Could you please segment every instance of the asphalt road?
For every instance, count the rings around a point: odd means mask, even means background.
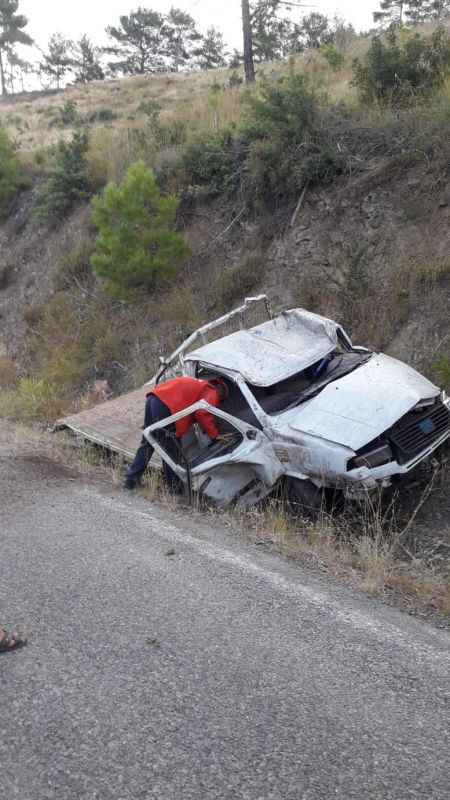
[[[67,472],[28,453],[23,459],[0,447],[0,619],[3,623],[24,622],[33,629],[27,648],[0,657],[0,795],[3,800],[215,800],[393,800],[450,798],[449,696],[450,636],[271,555],[194,516],[171,512]]]

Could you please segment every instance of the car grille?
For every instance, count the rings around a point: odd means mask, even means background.
[[[440,400],[439,402],[420,413],[412,411],[407,414],[391,429],[389,437],[392,443],[398,451],[398,457],[401,464],[416,454],[424,450],[443,435],[446,431],[450,431],[450,412]]]

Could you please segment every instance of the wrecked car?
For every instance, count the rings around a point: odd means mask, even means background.
[[[354,345],[340,324],[300,308],[287,310],[272,318],[265,296],[247,300],[245,306],[194,333],[163,365],[151,384],[181,374],[204,379],[219,377],[227,382],[230,397],[217,409],[202,401],[144,430],[146,438],[189,488],[223,508],[233,503],[245,507],[255,504],[282,484],[295,504],[314,509],[319,508],[327,491],[339,492],[348,498],[360,498],[375,490],[398,482],[427,460],[450,436],[450,397],[409,366],[382,353]],[[212,442],[195,424],[176,449],[170,441],[172,423],[199,410],[209,410],[221,433],[228,434],[225,442]],[[261,323],[247,327],[242,314],[252,303],[265,301],[268,319]],[[214,330],[230,318],[242,320],[237,330],[209,341]]]

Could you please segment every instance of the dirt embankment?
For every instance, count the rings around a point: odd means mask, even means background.
[[[425,162],[404,164],[393,159],[372,162],[364,174],[339,180],[328,188],[310,188],[294,220],[291,206],[259,220],[242,217],[232,224],[240,211],[239,207],[220,201],[182,213],[182,224],[194,255],[180,280],[192,291],[200,316],[206,319],[255,291],[266,291],[276,309],[298,304],[339,319],[360,344],[372,344],[427,371],[435,356],[449,351],[450,253],[450,189],[447,181]],[[32,218],[33,191],[23,195],[8,223],[0,228],[0,352],[17,359],[26,332],[28,309],[46,299],[53,290],[52,279],[61,257],[72,249],[87,233],[89,209],[79,209],[64,225],[52,229],[38,225]]]

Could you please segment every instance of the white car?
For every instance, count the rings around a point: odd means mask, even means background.
[[[193,334],[164,364],[155,382],[180,374],[201,378],[221,377],[227,382],[231,395],[218,409],[201,402],[148,428],[144,434],[160,455],[189,487],[223,507],[233,503],[248,507],[265,496],[284,481],[294,502],[315,508],[321,503],[324,490],[342,491],[347,497],[357,497],[401,479],[423,462],[450,437],[450,399],[426,378],[407,365],[386,355],[355,346],[338,323],[302,309],[292,309],[262,323],[249,327],[245,323],[245,313],[255,304],[267,303],[266,297],[248,299],[244,306]],[[208,409],[221,432],[229,434],[226,442],[211,442],[195,424],[179,444],[173,434],[173,422],[200,409]],[[211,333],[216,336],[218,326],[241,319],[241,328],[208,343]],[[193,345],[199,339],[206,342],[199,347]]]

